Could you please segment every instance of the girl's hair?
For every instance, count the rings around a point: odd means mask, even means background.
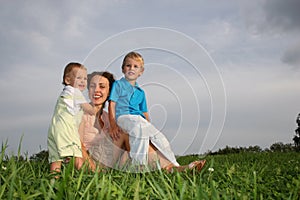
[[[140,62],[141,63],[141,67],[144,67],[144,60],[143,58],[139,53],[135,52],[130,52],[124,57],[122,65],[122,69],[124,68],[125,64],[127,58],[130,58]]]
[[[88,75],[87,82],[87,86],[88,90],[90,87],[90,83],[92,78],[97,75],[100,76],[107,78],[109,82],[109,93],[110,94],[112,87],[113,83],[115,82],[115,78],[114,78],[113,74],[107,71],[103,71],[99,72],[100,71],[96,71],[89,74]],[[103,105],[100,111],[100,115],[101,113],[102,115],[103,109],[105,106],[105,104],[109,96],[109,95],[108,95],[107,99],[103,102]]]
[[[86,67],[85,69],[84,65],[81,64],[76,62],[70,62],[70,63],[66,65],[65,70],[64,68],[63,80],[62,84],[64,85],[68,85],[65,81],[67,77],[71,77],[72,75],[72,73],[73,69],[78,68],[80,68],[86,70]]]

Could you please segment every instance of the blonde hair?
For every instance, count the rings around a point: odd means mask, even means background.
[[[123,69],[126,63],[125,63],[127,58],[130,58],[135,60],[141,63],[141,67],[144,68],[144,60],[143,58],[139,53],[135,52],[130,52],[124,57],[122,65],[122,69]]]
[[[70,62],[70,63],[66,65],[65,70],[64,68],[63,80],[62,84],[64,85],[68,85],[65,80],[66,80],[67,77],[71,77],[72,73],[72,72],[75,68],[79,68],[82,69],[87,70],[85,66],[79,63],[74,62]]]

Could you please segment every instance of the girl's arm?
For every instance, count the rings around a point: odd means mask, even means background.
[[[82,109],[83,109],[84,112],[90,114],[91,115],[95,115],[96,113],[96,112],[93,106],[88,103],[82,103],[84,104],[80,104]]]

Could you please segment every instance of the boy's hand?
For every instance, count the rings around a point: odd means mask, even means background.
[[[109,109],[108,107],[109,113],[110,129],[109,133],[110,133],[111,138],[115,141],[117,141],[120,137],[120,130],[121,130],[118,126],[116,122],[115,115],[115,107],[116,103],[112,101],[110,101],[109,104]]]
[[[117,125],[113,125],[110,129],[109,133],[110,133],[111,138],[115,141],[117,141],[120,137],[120,129]]]

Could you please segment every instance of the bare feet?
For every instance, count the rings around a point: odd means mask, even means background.
[[[165,168],[166,171],[170,173],[173,173],[174,171],[181,172],[188,170],[197,170],[195,171],[200,172],[204,166],[206,162],[206,160],[196,160],[198,161],[194,161],[187,165],[181,166],[174,166],[172,165]]]
[[[206,160],[198,160],[200,161],[195,161],[191,163],[188,165],[188,169],[192,170],[196,170],[196,171],[200,172],[204,166],[206,162]]]

